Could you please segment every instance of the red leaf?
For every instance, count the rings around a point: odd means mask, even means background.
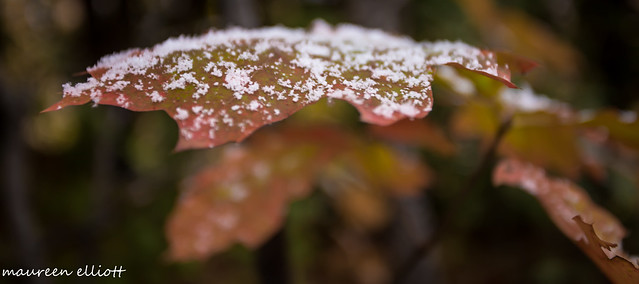
[[[593,202],[585,191],[568,180],[549,178],[541,168],[512,159],[501,161],[494,171],[493,181],[495,185],[507,185],[520,187],[532,195],[538,200],[557,227],[586,253],[614,283],[637,283],[639,279],[639,264],[634,259],[632,264],[628,256],[621,248],[621,242],[627,231],[616,218],[606,210]]]
[[[181,133],[176,150],[211,147],[231,141],[241,141],[259,127],[285,118],[304,107],[325,97],[345,100],[357,108],[363,121],[380,125],[387,125],[404,118],[423,118],[432,108],[431,81],[432,65],[452,65],[474,71],[499,80],[512,87],[508,65],[499,65],[495,54],[457,42],[418,43],[406,38],[349,25],[341,25],[334,28],[318,21],[311,32],[277,27],[250,30],[236,29],[213,31],[198,37],[183,37],[171,39],[150,49],[135,49],[102,58],[96,66],[87,69],[93,78],[73,86],[65,84],[63,100],[44,110],[49,111],[72,105],[78,105],[93,101],[97,104],[114,105],[137,111],[165,110],[178,124]]]

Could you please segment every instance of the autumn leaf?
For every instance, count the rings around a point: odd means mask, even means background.
[[[502,8],[498,1],[488,0],[456,0],[458,4],[474,26],[478,28],[485,41],[490,43],[494,46],[498,46],[512,50],[517,53],[527,55],[540,60],[543,65],[558,71],[562,74],[573,75],[578,71],[576,63],[580,60],[578,52],[567,42],[531,16],[515,10]]]
[[[592,128],[602,128],[606,130],[610,139],[637,151],[639,151],[639,120],[637,120],[637,113],[633,111],[619,111],[610,109],[599,111],[585,111],[581,112],[582,116],[582,120],[580,124],[585,127]]]
[[[428,169],[418,161],[404,156],[379,144],[371,144],[337,128],[325,127],[302,127],[278,127],[278,131],[260,132],[243,144],[227,146],[218,162],[196,173],[184,183],[183,192],[169,219],[166,231],[170,246],[169,255],[173,260],[202,259],[219,252],[238,242],[250,248],[259,246],[281,227],[289,201],[305,197],[315,185],[339,184],[343,185],[345,180],[358,185],[361,192],[338,186],[324,189],[331,194],[337,194],[340,204],[347,204],[376,202],[378,208],[385,208],[385,200],[378,197],[390,194],[413,194],[427,185],[429,174]],[[356,210],[351,216],[378,217],[388,213]],[[366,193],[375,192],[374,196]]]
[[[282,120],[306,106],[324,98],[342,99],[357,107],[363,121],[380,125],[387,125],[404,118],[422,118],[429,113],[433,105],[431,86],[433,66],[448,65],[470,70],[500,81],[509,86],[515,87],[510,80],[509,57],[499,58],[499,54],[472,47],[460,42],[416,42],[408,38],[346,24],[332,27],[318,20],[310,31],[277,27],[248,30],[237,28],[213,31],[200,36],[172,38],[149,49],[133,49],[105,57],[87,71],[92,77],[82,84],[65,84],[63,98],[44,111],[56,110],[67,106],[84,104],[91,101],[95,104],[113,105],[136,111],[164,110],[178,123],[180,134],[176,150],[211,147],[231,141],[241,141],[261,126]]]
[[[434,179],[430,169],[419,160],[414,153],[398,151],[380,143],[360,143],[343,152],[329,163],[322,172],[320,182],[324,191],[333,198],[336,209],[350,225],[359,230],[376,230],[384,227],[392,217],[392,197],[398,197],[415,196],[428,186]]]
[[[464,101],[455,111],[451,120],[451,127],[455,136],[466,139],[478,137],[484,146],[493,140],[501,124],[508,120],[510,121],[509,127],[498,147],[498,155],[529,161],[540,166],[556,171],[570,177],[576,177],[587,162],[579,141],[580,130],[576,112],[566,104],[536,93],[528,86],[524,85],[522,89],[508,89],[503,87],[496,89],[492,86],[474,89],[473,93],[460,96]],[[445,80],[471,80],[476,83],[475,76],[461,72],[457,74],[444,74]],[[483,90],[490,93],[485,95],[479,95]]]
[[[584,190],[567,180],[548,177],[544,170],[527,163],[512,159],[506,159],[501,161],[494,171],[493,180],[494,185],[506,185],[520,187],[537,199],[555,224],[567,237],[577,244],[614,283],[637,283],[639,279],[639,264],[635,258],[630,258],[621,248],[622,238],[626,236],[626,230],[618,220],[606,210],[593,202]]]
[[[445,156],[450,156],[456,152],[455,146],[448,138],[440,127],[429,120],[425,119],[415,120],[410,120],[406,119],[388,126],[371,125],[369,129],[372,135],[388,141],[416,146],[431,150],[435,153]]]
[[[252,146],[239,145],[225,148],[219,163],[198,172],[185,182],[183,193],[167,224],[167,234],[170,245],[170,257],[176,260],[201,259],[225,249],[237,241],[252,248],[261,244],[278,229],[283,221],[286,206],[290,200],[303,197],[310,192],[316,173],[321,167],[342,145],[330,145],[329,142],[342,143],[341,138],[331,130],[316,129],[305,132],[256,135],[252,141]],[[311,142],[315,139],[326,143],[323,149]],[[330,138],[318,140],[324,136]]]

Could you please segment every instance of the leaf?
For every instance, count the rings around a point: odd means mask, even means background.
[[[180,134],[176,150],[211,147],[231,141],[241,141],[261,126],[282,120],[298,110],[323,98],[332,98],[345,100],[357,108],[363,121],[380,125],[387,125],[404,118],[422,118],[430,112],[433,104],[431,92],[432,66],[449,65],[470,70],[498,80],[511,87],[509,66],[498,64],[498,55],[457,42],[416,42],[407,38],[346,24],[333,28],[318,20],[311,31],[276,27],[247,30],[238,28],[214,31],[197,37],[182,37],[170,39],[149,49],[133,49],[105,57],[86,71],[93,77],[75,85],[65,84],[63,99],[45,110],[49,111],[72,105],[80,105],[92,101],[96,104],[114,105],[136,111],[164,110],[178,123]]]
[[[383,208],[385,200],[379,198],[391,194],[413,194],[427,184],[428,170],[420,162],[405,157],[378,144],[373,145],[337,128],[323,127],[310,127],[302,128],[287,126],[271,132],[260,132],[245,143],[238,145],[227,145],[218,163],[196,173],[184,183],[183,193],[168,220],[166,231],[170,246],[169,255],[173,260],[202,259],[224,250],[237,242],[252,248],[260,245],[282,226],[288,202],[306,196],[318,181],[325,180],[340,182],[347,180],[367,192],[376,192],[376,196],[349,194],[350,199],[370,205],[372,200],[377,208]],[[324,189],[339,195],[342,187]],[[364,213],[379,216],[381,212],[373,212],[366,207]],[[394,190],[380,191],[387,188]],[[382,174],[379,170],[387,171]]]
[[[624,284],[630,284],[639,282],[639,271],[638,267],[639,263],[637,257],[629,257],[624,254],[617,254],[610,257],[608,252],[617,247],[619,243],[612,243],[602,240],[595,231],[592,224],[585,223],[580,216],[573,217],[573,219],[584,233],[586,238],[576,242],[579,246],[597,265],[613,283]]]
[[[602,128],[606,129],[611,139],[635,150],[639,150],[639,120],[637,120],[637,113],[633,111],[619,111],[611,109],[607,109],[593,113],[590,111],[586,111],[582,112],[582,118],[581,125],[590,128]]]
[[[572,75],[578,71],[576,62],[580,60],[578,51],[567,42],[531,16],[521,12],[502,8],[498,1],[488,0],[457,0],[457,2],[474,26],[479,28],[483,38],[493,46],[500,46],[521,54],[541,60],[542,64],[560,72],[561,74]]]
[[[498,149],[501,155],[525,160],[549,169],[555,170],[569,177],[576,177],[580,169],[582,158],[577,138],[577,130],[572,123],[564,121],[554,114],[540,111],[531,113],[520,113],[514,116],[511,129],[508,131]]]
[[[202,259],[225,249],[237,241],[251,248],[258,246],[271,236],[281,225],[287,203],[291,200],[302,197],[309,193],[316,173],[336,149],[341,149],[341,145],[329,146],[331,142],[342,143],[337,139],[324,139],[325,147],[320,149],[317,144],[307,143],[322,137],[340,137],[330,130],[314,129],[315,130],[281,135],[257,135],[249,147],[242,145],[226,148],[218,164],[204,169],[194,175],[184,185],[184,193],[170,217],[167,226],[167,234],[170,245],[169,255],[175,260]]]
[[[501,123],[508,116],[512,122],[498,148],[498,153],[503,156],[525,160],[549,169],[557,171],[569,177],[575,177],[579,172],[581,166],[587,163],[578,142],[579,132],[575,113],[568,105],[541,95],[535,94],[530,87],[525,86],[521,89],[507,89],[502,87],[495,95],[465,97],[465,104],[458,108],[452,118],[452,128],[456,136],[463,138],[479,137],[485,146],[494,138]]]
[[[371,125],[369,129],[372,135],[388,141],[418,146],[431,150],[443,156],[450,156],[454,154],[456,150],[454,145],[446,136],[441,128],[437,125],[425,119],[415,120],[410,120],[406,119],[388,126],[383,126]]]
[[[391,218],[392,211],[389,197],[397,197],[416,196],[433,181],[433,173],[416,157],[415,153],[402,153],[379,143],[365,144],[359,143],[335,158],[322,173],[320,181],[322,187],[335,201],[337,211],[354,227],[360,230],[376,230],[385,227]]]
[[[637,283],[639,279],[639,264],[634,258],[631,263],[630,258],[622,251],[621,244],[622,238],[627,234],[625,229],[619,221],[606,210],[593,202],[584,190],[567,180],[548,177],[543,170],[530,164],[511,159],[506,159],[501,161],[494,171],[493,176],[493,184],[498,185],[507,185],[520,187],[537,199],[555,224],[567,237],[577,244],[614,283]]]

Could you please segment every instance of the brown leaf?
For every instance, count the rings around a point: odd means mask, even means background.
[[[552,178],[547,176],[543,169],[512,159],[506,159],[501,161],[494,171],[493,180],[494,185],[507,185],[520,187],[535,197],[540,203],[557,227],[589,256],[609,278],[617,283],[637,283],[639,279],[639,270],[630,263],[621,248],[621,240],[626,234],[626,230],[618,220],[606,210],[593,202],[585,191],[568,180]],[[591,226],[583,222],[594,224]],[[633,280],[629,282],[625,280]]]
[[[613,243],[602,240],[595,231],[592,224],[585,223],[580,216],[576,216],[572,219],[578,225],[585,235],[585,239],[577,240],[577,245],[587,254],[613,283],[622,284],[633,284],[639,282],[639,262],[637,257],[629,257],[619,249],[614,250],[620,243]]]

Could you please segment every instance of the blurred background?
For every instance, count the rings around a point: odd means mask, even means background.
[[[156,0],[0,0],[0,84],[2,136],[1,149],[0,269],[55,267],[73,269],[86,265],[123,266],[126,270],[122,278],[0,278],[0,283],[70,283],[90,281],[101,283],[275,283],[268,280],[279,273],[289,275],[292,283],[385,283],[390,280],[395,259],[386,254],[394,244],[397,220],[414,217],[421,224],[416,234],[426,235],[450,201],[449,188],[458,188],[460,178],[469,175],[479,156],[477,152],[459,152],[456,162],[426,153],[425,158],[438,175],[436,184],[417,198],[390,200],[390,224],[366,233],[363,252],[357,262],[344,262],[337,241],[362,243],[344,232],[346,223],[322,191],[291,205],[284,229],[260,250],[252,251],[240,246],[201,262],[173,263],[163,258],[167,247],[163,226],[178,196],[179,182],[202,164],[201,153],[212,150],[171,153],[178,133],[175,123],[162,112],[136,113],[112,107],[87,105],[44,114],[38,113],[61,98],[61,84],[86,80],[83,71],[104,55],[134,47],[149,47],[172,36],[201,34],[212,28],[232,26],[257,27],[267,25],[306,27],[317,17],[332,23],[348,22],[410,36],[417,40],[457,39],[482,48],[509,51],[535,60],[542,65],[524,78],[537,91],[581,109],[611,107],[639,111],[639,1],[554,0],[536,1],[459,0],[453,1],[415,0]],[[493,189],[490,185],[490,176],[487,172],[465,202],[455,233],[446,235],[434,253],[405,283],[603,283],[607,281],[585,255],[556,229],[535,200],[521,191]],[[624,243],[629,252],[639,253],[639,209],[635,185],[611,171],[606,187],[583,181],[594,200],[614,213],[633,234]],[[433,120],[447,116],[435,107]]]

